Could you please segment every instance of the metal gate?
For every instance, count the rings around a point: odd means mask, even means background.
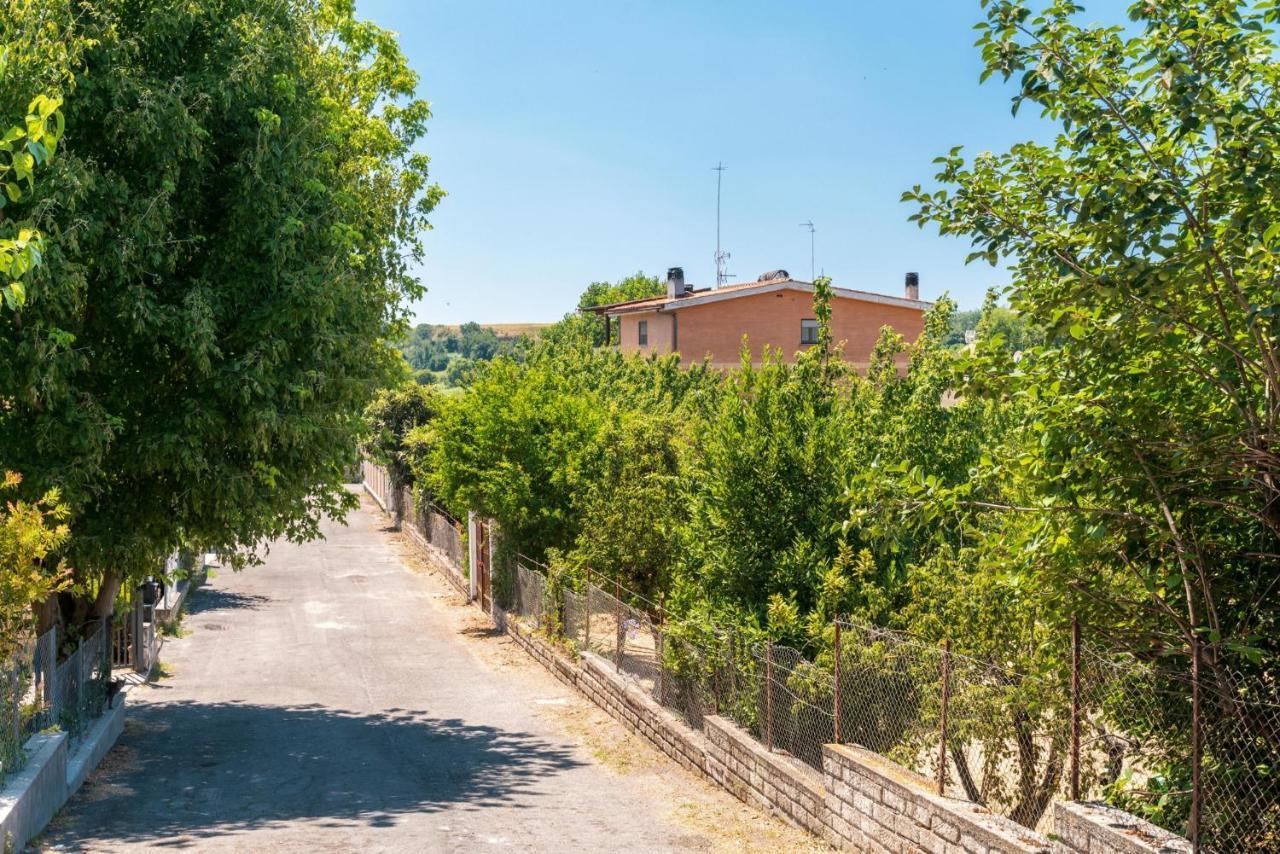
[[[154,607],[145,606],[140,600],[130,604],[127,611],[116,615],[112,623],[111,658],[113,667],[131,667],[138,672],[148,673],[157,659],[158,645]]]

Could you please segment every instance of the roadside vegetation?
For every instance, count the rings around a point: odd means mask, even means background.
[[[991,299],[978,317],[959,320],[946,298],[931,310],[924,335],[911,344],[886,331],[864,377],[847,372],[829,335],[790,364],[777,354],[728,374],[594,349],[586,318],[565,323],[582,334],[546,336],[519,359],[500,356],[476,371],[466,392],[412,431],[418,443],[404,448],[407,472],[419,491],[459,515],[471,510],[493,518],[518,549],[567,573],[590,569],[664,604],[675,625],[727,626],[796,647],[816,661],[829,654],[835,614],[951,645],[956,652],[1022,675],[1061,673],[1073,617],[1086,634],[1151,666],[1163,701],[1123,711],[1128,729],[1190,742],[1187,706],[1193,658],[1212,697],[1205,713],[1237,728],[1212,759],[1218,774],[1274,780],[1280,735],[1259,710],[1280,700],[1280,460],[1273,449],[1280,424],[1280,313],[1275,286],[1280,236],[1280,169],[1276,165],[1275,3],[1136,3],[1132,29],[1081,27],[1074,3],[988,2],[978,36],[987,72],[1013,81],[1015,108],[1034,106],[1062,129],[1054,141],[966,159],[958,148],[939,158],[935,183],[905,193],[919,223],[974,243],[973,261],[1014,260],[1004,308]],[[1117,803],[1184,830],[1188,766],[1166,759],[1136,796],[1115,785]],[[1062,754],[1027,751],[1024,763],[1026,818],[1034,819],[1062,772]],[[1253,822],[1264,845],[1276,823],[1270,811]],[[906,373],[895,370],[893,355],[909,353]],[[814,313],[825,316],[825,289],[818,289]],[[975,329],[975,346],[962,347],[965,328]]]
[[[195,3],[21,1],[0,3],[0,471],[7,472],[0,518],[0,624],[4,635],[57,628],[73,639],[82,625],[110,615],[121,590],[129,590],[182,545],[218,552],[242,566],[261,543],[281,536],[300,541],[316,536],[322,514],[344,514],[355,502],[342,485],[364,425],[361,414],[377,388],[396,381],[404,366],[388,339],[405,332],[404,306],[422,291],[410,271],[441,190],[429,183],[427,158],[416,150],[430,114],[392,34],[355,18],[353,3],[331,0],[275,4],[230,0]]]

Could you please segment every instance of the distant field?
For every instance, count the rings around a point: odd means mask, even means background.
[[[492,329],[499,338],[516,338],[522,335],[528,335],[532,337],[537,337],[541,331],[552,324],[548,323],[513,323],[509,324],[480,324],[483,328]],[[445,330],[454,335],[460,335],[460,325],[433,325],[434,328]]]

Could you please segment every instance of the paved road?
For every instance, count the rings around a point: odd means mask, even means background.
[[[264,565],[240,573],[222,572],[194,597],[183,637],[165,644],[166,679],[131,692],[127,731],[102,768],[59,816],[41,842],[46,849],[104,851],[157,847],[249,851],[629,851],[702,850],[721,846],[675,819],[663,794],[607,767],[572,736],[549,710],[570,701],[550,676],[513,667],[499,672],[475,652],[441,602],[442,582],[411,571],[368,504],[344,525],[325,523],[326,540],[301,546],[276,545]]]

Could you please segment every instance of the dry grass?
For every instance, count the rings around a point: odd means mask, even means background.
[[[522,335],[527,335],[534,337],[540,336],[541,331],[552,324],[548,323],[486,323],[480,325],[484,328],[493,330],[500,339],[517,338]],[[460,335],[460,325],[437,325],[436,328],[446,330],[455,335]]]

